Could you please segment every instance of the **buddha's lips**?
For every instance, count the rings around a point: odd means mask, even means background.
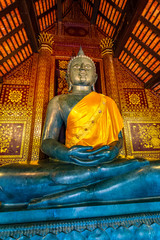
[[[86,79],[86,73],[81,73],[79,74],[80,80],[85,81]]]

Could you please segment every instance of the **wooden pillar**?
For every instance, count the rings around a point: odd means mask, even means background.
[[[113,60],[113,53],[112,48],[113,44],[112,39],[108,38],[104,38],[106,39],[101,40],[101,45],[100,43],[102,58],[103,56],[104,72],[105,76],[106,88],[107,95],[113,99],[115,101],[119,108],[120,108],[120,102],[119,98],[118,85],[115,72]]]
[[[53,37],[51,34],[45,33],[41,33],[39,37],[39,41],[40,47],[39,52],[38,65],[37,78],[35,95],[33,123],[34,125],[33,136],[32,147],[32,151],[31,162],[35,162],[41,158],[40,155],[40,145],[42,128],[48,102],[49,98],[50,77],[52,64],[52,57],[51,55],[53,51],[52,48],[53,42]]]
[[[119,93],[118,85],[118,81],[116,75],[114,64],[113,56],[113,52],[112,48],[113,44],[112,39],[108,38],[106,38],[102,40],[100,45],[102,50],[101,49],[102,58],[103,56],[104,72],[105,76],[106,88],[107,95],[113,99],[116,103],[121,113],[121,107]],[[123,147],[121,151],[121,155],[124,157],[126,156],[126,152],[127,152],[126,148],[125,139],[124,130],[122,131],[123,135]]]

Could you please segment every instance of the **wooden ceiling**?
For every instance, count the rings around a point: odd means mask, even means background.
[[[123,64],[143,82],[145,87],[153,90],[156,94],[160,94],[160,0],[77,0],[77,4],[79,4],[83,13],[87,17],[91,24],[95,24],[99,30],[103,32],[107,36],[112,38],[114,42],[114,56],[118,58]],[[71,9],[74,5],[73,2],[76,0],[0,0],[0,76],[1,78],[32,55],[32,53],[38,51],[38,45],[37,41],[39,33],[54,25],[57,21],[61,21]]]

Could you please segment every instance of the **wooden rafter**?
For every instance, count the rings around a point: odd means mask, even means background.
[[[122,13],[123,10],[111,0],[107,0],[108,3],[114,8],[118,11]]]
[[[56,6],[54,6],[52,7],[38,16],[37,15],[37,19],[42,19],[40,18],[45,17],[45,15],[47,15],[53,11],[54,10],[56,10]]]
[[[19,52],[26,46],[31,42],[28,41],[26,42],[20,46],[18,47],[19,48],[13,51],[1,60],[0,61],[0,65],[1,65],[13,56]]]
[[[160,30],[147,20],[142,16],[141,15],[140,20],[141,22],[149,28],[156,34],[159,36],[160,36]]]
[[[6,35],[2,37],[0,41],[3,43],[5,41],[10,38],[12,38],[10,37],[16,34],[14,33],[16,33],[23,29],[24,27],[24,23],[23,23],[17,27]]]
[[[118,25],[119,32],[114,34],[113,38],[115,43],[114,47],[115,57],[117,57],[118,58],[126,43],[136,24],[144,8],[148,1],[146,0],[135,0],[130,1],[128,0],[125,7],[124,12],[124,14],[122,14],[121,19]],[[132,5],[131,3],[132,1]]]
[[[91,24],[95,24],[96,22],[97,16],[99,9],[100,1],[99,0],[95,0],[93,8],[91,20]]]
[[[154,73],[146,66],[138,59],[132,54],[131,55],[131,51],[130,53],[127,49],[124,49],[124,50],[134,61],[138,63],[141,68],[146,70],[149,74],[153,76]]]
[[[58,1],[57,2],[57,19],[58,21],[62,21],[62,5],[61,0],[60,0]]]
[[[105,16],[100,12],[99,11],[99,15],[103,18],[111,25],[115,28],[116,28],[116,26],[110,19]]]
[[[0,18],[1,18],[5,15],[13,10],[18,6],[17,2],[15,2],[10,5],[6,7],[6,8],[1,11],[0,12]]]
[[[38,50],[38,44],[37,39],[38,37],[35,32],[35,29],[33,28],[32,19],[30,15],[28,7],[26,2],[28,1],[26,0],[17,0],[18,4],[18,8],[23,22],[24,22],[25,28],[27,35],[30,40],[30,42],[33,52],[37,52]]]
[[[156,72],[158,73],[154,75],[149,81],[145,83],[145,88],[152,88],[156,83],[160,82],[160,71],[158,72]]]
[[[160,55],[158,54],[150,48],[138,38],[134,35],[132,33],[131,35],[132,39],[136,40],[134,41],[136,42],[140,45],[149,53],[153,56],[158,60],[160,61]]]
[[[36,36],[38,36],[40,32],[40,30],[37,18],[35,12],[33,0],[27,1],[29,0],[26,0],[26,3],[28,7],[29,14],[33,27],[33,28],[35,32]]]

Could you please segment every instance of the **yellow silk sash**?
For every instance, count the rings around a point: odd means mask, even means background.
[[[65,145],[69,148],[75,145],[91,146],[94,148],[109,144],[113,142],[118,140],[118,135],[120,131],[123,127],[123,121],[116,104],[111,98],[95,92],[91,92],[91,93],[84,97],[81,101],[77,103],[71,111],[68,117],[67,122],[66,137],[66,141]]]

